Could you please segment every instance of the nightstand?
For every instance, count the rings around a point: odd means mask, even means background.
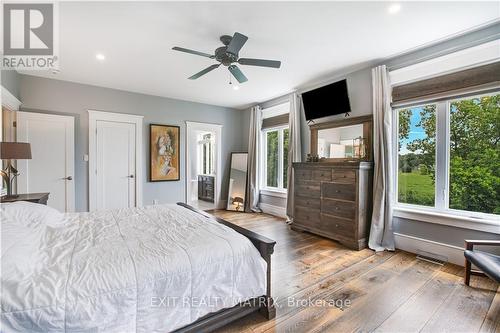
[[[10,203],[18,201],[25,201],[46,205],[48,200],[49,194],[50,193],[27,193],[25,194],[20,194],[14,197],[7,197],[5,196],[0,198],[0,202],[3,203]]]

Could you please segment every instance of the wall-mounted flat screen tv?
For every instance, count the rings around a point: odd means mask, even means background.
[[[346,80],[342,80],[302,94],[304,109],[306,120],[311,120],[321,118],[328,116],[347,113],[351,111]]]

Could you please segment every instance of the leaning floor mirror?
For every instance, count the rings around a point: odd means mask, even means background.
[[[248,153],[237,153],[233,152],[231,155],[231,164],[229,184],[228,193],[228,197],[227,210],[236,211],[244,211],[246,199],[247,173],[247,163]]]

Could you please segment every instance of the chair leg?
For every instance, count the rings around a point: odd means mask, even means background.
[[[466,258],[465,261],[465,272],[464,281],[465,285],[469,286],[470,282],[471,268],[471,264]]]

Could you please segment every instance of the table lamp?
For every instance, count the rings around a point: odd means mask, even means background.
[[[239,210],[244,201],[243,198],[239,197],[234,197],[233,200],[233,204],[237,205],[236,206],[236,211],[240,211]]]
[[[3,181],[5,181],[7,190],[7,197],[15,197],[18,195],[12,195],[12,189],[13,181],[19,174],[18,170],[12,165],[11,160],[28,159],[32,159],[30,145],[29,143],[13,142],[0,142],[0,160],[6,160],[7,165],[5,169],[0,171]]]

